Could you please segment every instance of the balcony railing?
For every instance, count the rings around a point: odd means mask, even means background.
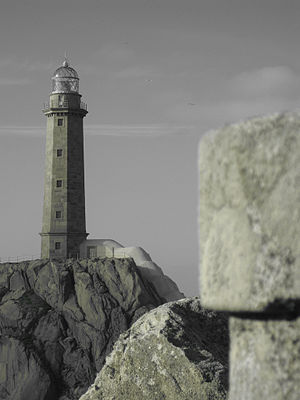
[[[77,109],[78,107],[73,104],[72,104],[67,101],[60,102],[52,100],[50,103],[44,103],[43,106],[43,110],[44,112],[49,110],[52,108],[64,108],[73,109]],[[81,101],[80,104],[80,109],[87,111],[87,104]]]

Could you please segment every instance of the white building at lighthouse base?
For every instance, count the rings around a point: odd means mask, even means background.
[[[141,247],[125,247],[113,240],[109,239],[89,239],[84,241],[80,245],[80,258],[131,258],[133,259],[141,274],[141,276],[151,282],[160,296],[166,299],[166,301],[174,301],[185,297],[183,293],[180,292],[175,282],[171,280],[168,276],[164,274],[161,268],[157,264],[153,262],[149,254]]]

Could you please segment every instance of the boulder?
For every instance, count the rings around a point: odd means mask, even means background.
[[[60,399],[69,400],[78,399],[95,379],[96,374],[102,367],[107,356],[121,333],[125,331],[144,313],[163,303],[164,299],[159,296],[151,283],[142,277],[132,259],[76,260],[59,261],[39,260],[14,264],[0,264],[0,399],[5,400],[53,400]]]
[[[129,330],[122,334],[115,344],[112,352],[106,359],[106,363],[98,375],[94,383],[79,400],[115,400],[134,399],[153,400],[159,399],[172,400],[218,400],[225,399],[228,385],[227,381],[228,361],[228,322],[226,316],[213,312],[209,312],[201,308],[199,299],[193,298],[167,303],[145,314],[133,324]]]

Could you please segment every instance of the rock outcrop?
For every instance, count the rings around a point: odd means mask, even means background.
[[[207,400],[211,399],[218,400],[225,399],[227,390],[228,350],[228,328],[227,319],[224,315],[213,312],[209,312],[201,308],[199,299],[193,298],[165,304],[146,314],[133,324],[131,328],[120,336],[111,353],[106,359],[106,363],[98,375],[94,383],[80,400],[133,400],[137,399],[150,400]]]
[[[69,260],[65,262],[41,260],[16,264],[0,264],[0,399],[5,400],[57,400],[78,399],[94,381],[96,374],[102,367],[107,356],[121,333],[125,331],[144,313],[162,304],[164,300],[158,295],[152,284],[142,277],[133,260],[129,259]]]
[[[183,293],[179,291],[179,290],[175,282],[171,280],[168,276],[164,274],[161,268],[155,263],[154,263],[149,254],[143,248],[139,247],[120,247],[114,249],[114,254],[116,258],[129,257],[133,259],[139,270],[143,278],[144,278],[151,282],[159,295],[167,301],[172,301],[181,299],[185,297]]]
[[[143,278],[145,278],[152,283],[159,296],[163,298],[167,301],[172,301],[181,299],[185,297],[183,293],[178,288],[175,282],[166,275],[164,273],[160,267],[152,260],[150,254],[140,247],[125,247],[115,240],[109,239],[88,239],[81,244],[80,249],[80,253],[87,257],[87,247],[92,246],[96,247],[97,257],[103,257],[126,258],[132,258],[139,270]]]

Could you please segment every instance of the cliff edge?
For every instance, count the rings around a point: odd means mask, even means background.
[[[165,301],[157,292],[151,282],[143,278],[132,258],[121,259],[69,260],[64,262],[44,260],[39,260],[14,264],[0,264],[0,399],[33,400],[78,399],[94,381],[97,372],[102,368],[106,356],[111,352],[113,345],[121,333],[125,331],[142,315]]]

